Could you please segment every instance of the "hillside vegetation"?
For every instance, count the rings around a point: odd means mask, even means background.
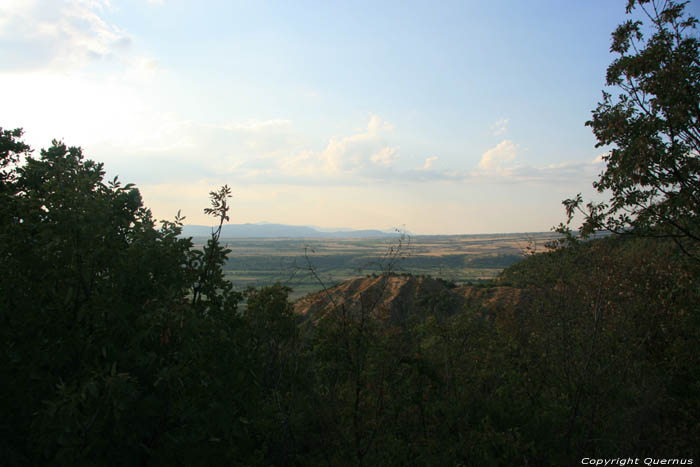
[[[640,457],[697,457],[697,440],[700,435],[700,293],[694,284],[699,270],[670,242],[625,238],[607,238],[531,257],[505,270],[493,287],[449,287],[437,280],[392,275],[354,280],[297,302],[295,308],[313,322],[315,349],[323,348],[332,367],[333,409],[320,432],[332,431],[336,443],[352,434],[358,443],[346,445],[347,453],[372,465],[435,465],[455,462],[467,465],[524,465],[575,465],[583,456],[616,457],[623,451]],[[343,413],[358,404],[359,412]],[[349,429],[357,416],[362,424]],[[315,380],[325,388],[329,382]]]
[[[506,269],[492,286],[459,286],[443,280],[386,273],[347,282],[291,304],[287,287],[277,285],[236,293],[224,278],[225,251],[216,230],[202,250],[180,236],[180,219],[156,228],[136,189],[115,180],[104,183],[102,165],[84,159],[80,150],[56,143],[36,159],[19,139],[21,132],[4,130],[0,243],[3,277],[0,286],[3,397],[0,401],[0,445],[5,464],[106,465],[574,465],[582,456],[696,456],[700,429],[700,298],[697,263],[668,240],[612,237],[564,246],[555,251],[534,255]],[[227,218],[229,189],[213,192],[209,212],[222,224]]]

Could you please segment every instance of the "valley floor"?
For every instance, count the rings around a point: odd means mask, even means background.
[[[238,290],[244,290],[249,286],[258,287],[279,283],[292,288],[293,299],[321,290],[324,286],[330,286],[350,279],[389,271],[429,276],[460,284],[479,283],[493,279],[505,268],[519,261],[527,253],[533,250],[544,250],[544,244],[554,239],[554,234],[545,232],[505,234],[447,236],[420,236],[397,238],[353,239],[230,239],[222,238],[222,243],[232,250],[224,267],[226,276]],[[205,238],[194,238],[195,244],[204,244]]]

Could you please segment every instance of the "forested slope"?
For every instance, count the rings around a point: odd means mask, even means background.
[[[585,456],[617,457],[624,452],[641,457],[697,457],[700,411],[699,293],[694,284],[698,277],[697,267],[670,242],[629,238],[606,238],[535,255],[505,270],[496,284],[490,287],[463,287],[451,289],[434,280],[395,276],[361,279],[330,289],[327,299],[321,294],[297,302],[297,308],[316,323],[315,349],[326,349],[321,355],[334,370],[330,379],[336,398],[322,401],[338,411],[327,418],[321,432],[332,432],[336,443],[352,433],[359,443],[345,446],[358,460],[367,455],[368,464],[429,465],[458,461],[470,465],[572,465]],[[359,400],[361,411],[345,418],[337,405],[351,407]],[[411,298],[417,289],[423,289],[423,301]],[[348,428],[358,416],[362,427]],[[327,388],[328,379],[316,383]],[[317,369],[316,379],[326,374]],[[364,444],[367,452],[355,448]]]

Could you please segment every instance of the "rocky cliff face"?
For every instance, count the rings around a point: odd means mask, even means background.
[[[295,304],[295,312],[304,315],[314,321],[327,313],[335,310],[355,314],[363,313],[380,320],[387,320],[391,322],[400,322],[427,315],[450,315],[468,308],[477,311],[485,312],[501,310],[514,311],[521,299],[521,290],[509,287],[481,287],[467,286],[451,287],[447,282],[438,279],[387,275],[386,276],[359,278],[350,280],[324,291],[301,298]]]

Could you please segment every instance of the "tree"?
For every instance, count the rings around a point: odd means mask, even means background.
[[[60,465],[206,464],[215,459],[252,465],[256,447],[246,423],[258,407],[259,391],[248,382],[254,360],[246,348],[245,326],[236,308],[241,297],[225,279],[222,269],[228,251],[219,244],[220,226],[227,219],[229,187],[211,193],[213,206],[205,211],[220,223],[204,249],[194,249],[191,239],[180,237],[182,218],[163,222],[159,229],[134,185],[104,180],[103,164],[85,159],[81,150],[56,141],[37,158],[21,140],[22,130],[0,130],[0,332],[0,379],[3,383],[3,396],[0,401],[0,450],[7,465]]]
[[[609,191],[612,195],[609,202],[600,204],[590,203],[583,209],[581,195],[564,201],[570,222],[574,212],[582,212],[586,216],[580,232],[586,236],[602,228],[613,232],[672,238],[685,252],[696,256],[700,237],[700,42],[693,36],[697,23],[696,19],[683,13],[688,2],[675,2],[671,0],[629,0],[625,11],[630,15],[637,7],[648,21],[629,20],[620,25],[612,35],[611,51],[619,55],[607,69],[606,84],[619,89],[616,94],[606,92],[586,125],[591,127],[598,141],[596,147],[612,147],[603,157],[607,167],[593,185],[599,192]]]

